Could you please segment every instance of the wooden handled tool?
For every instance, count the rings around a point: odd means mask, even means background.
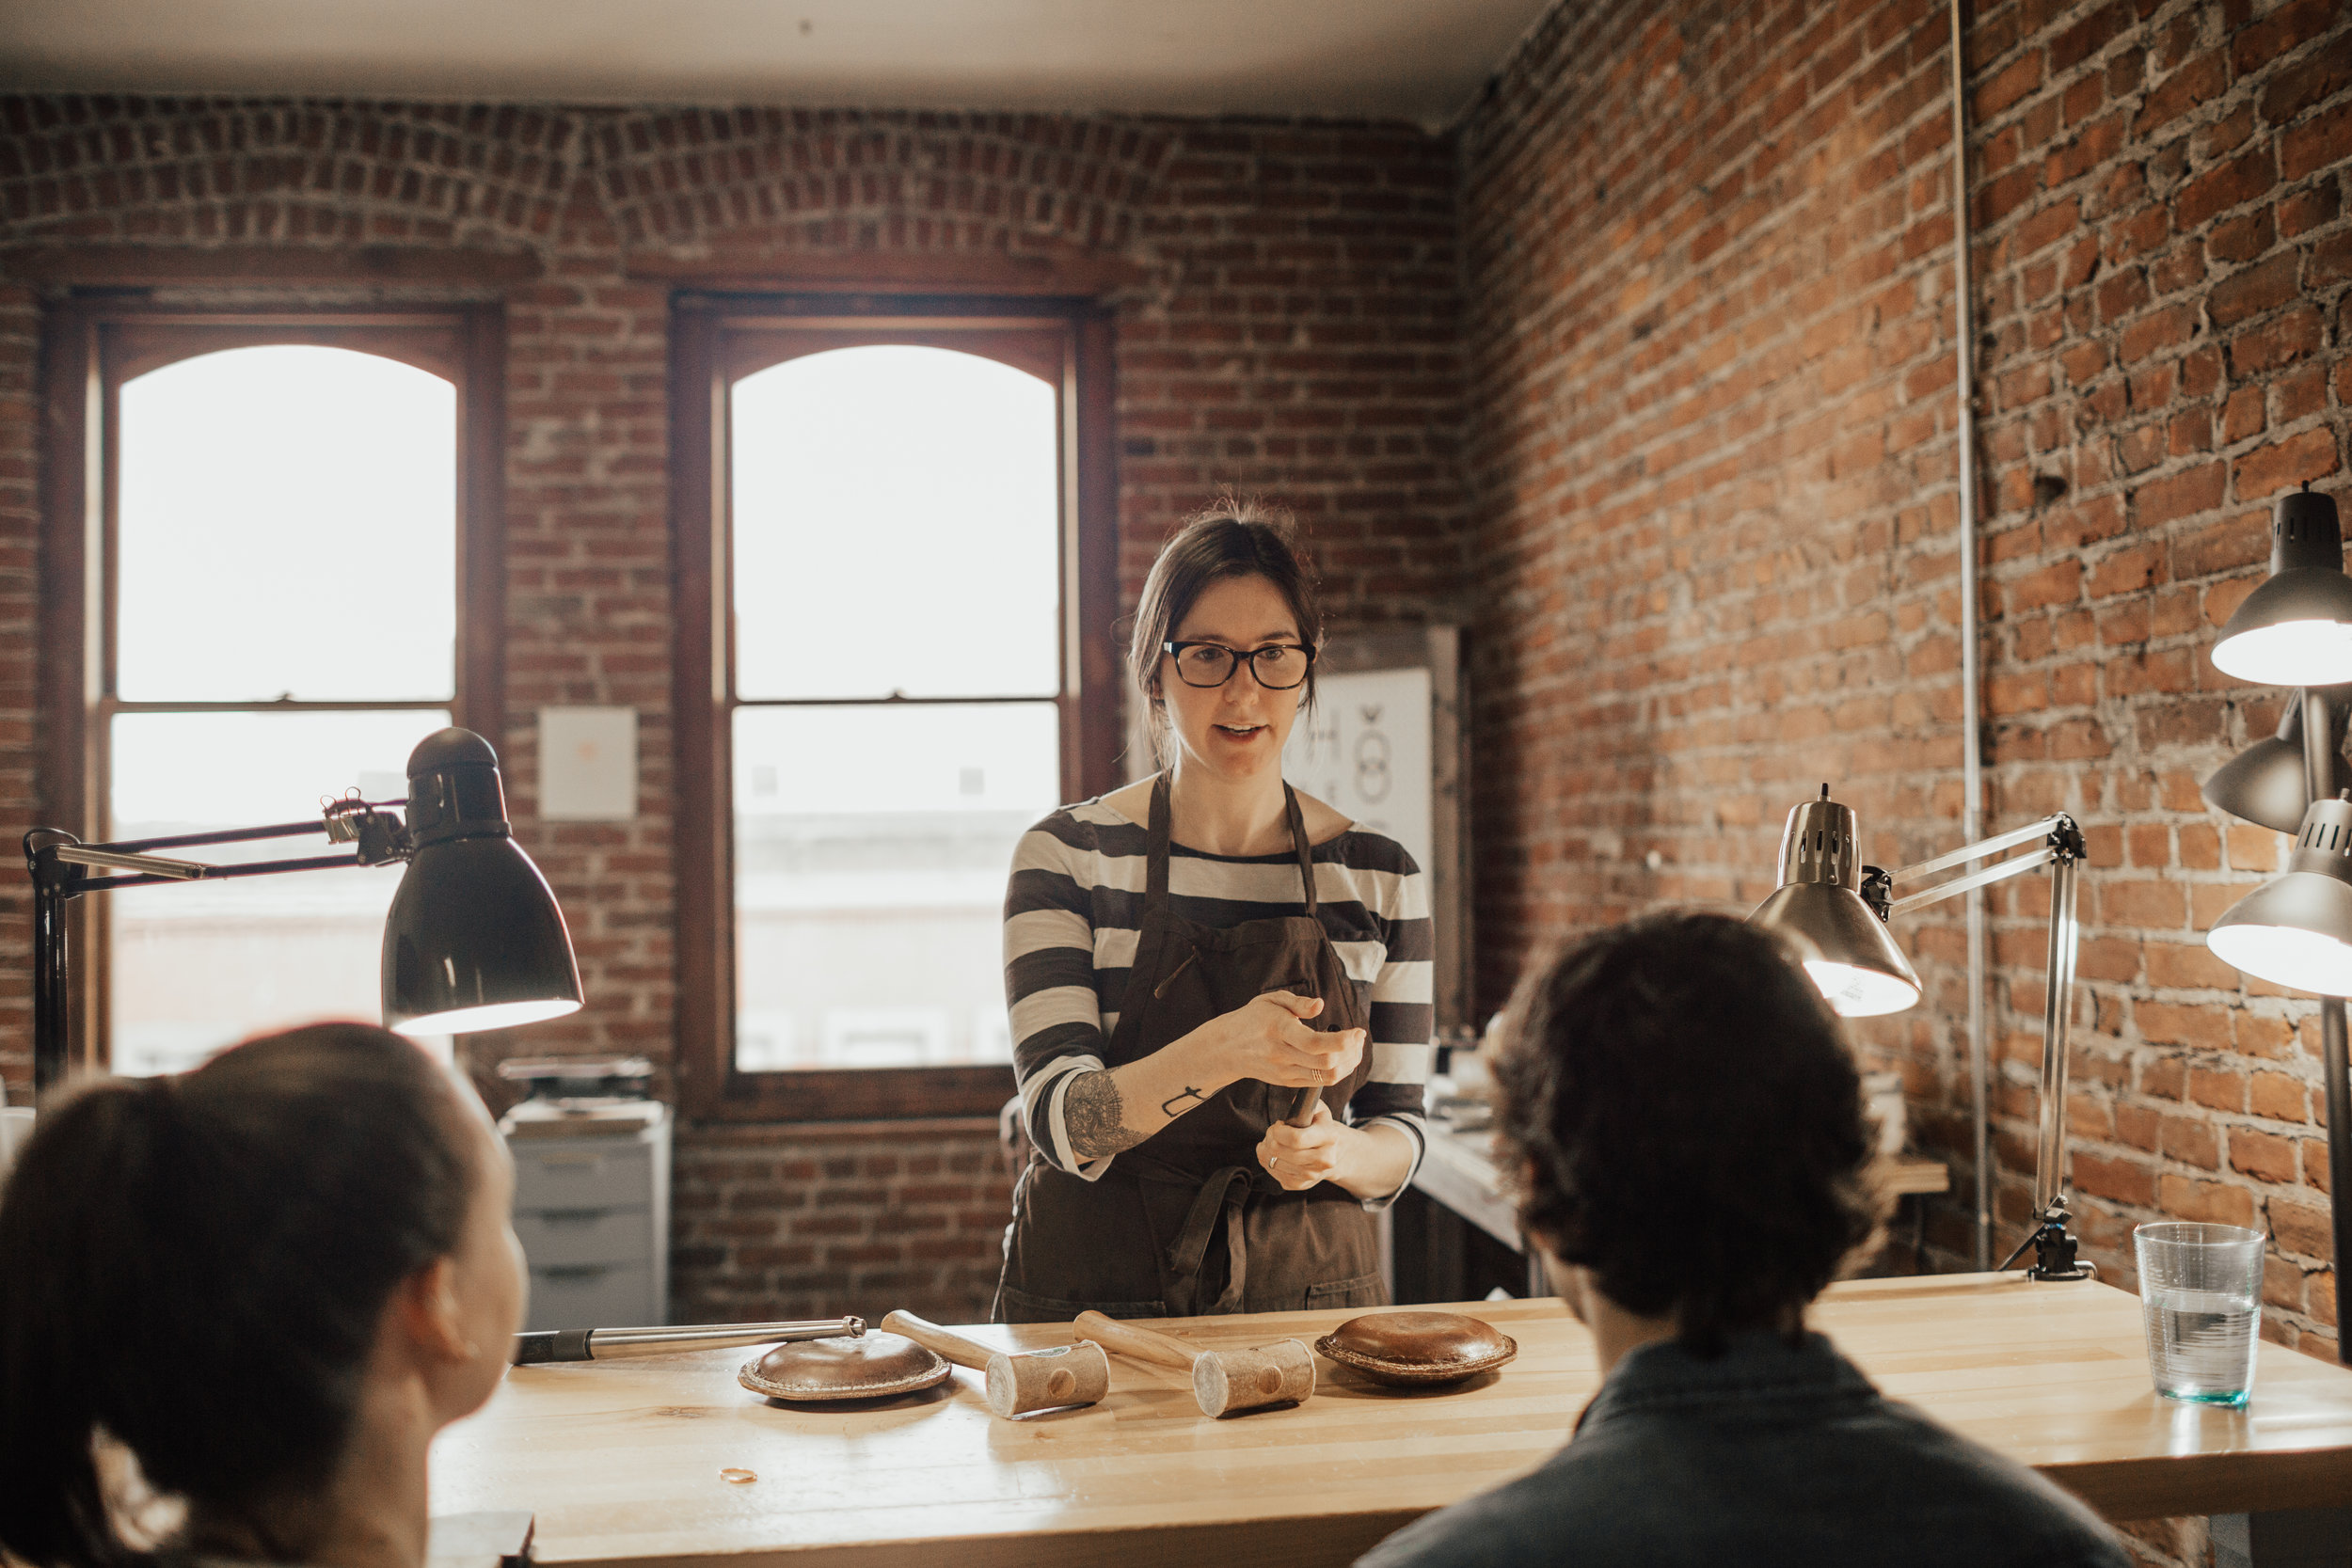
[[[1191,1371],[1196,1400],[1202,1413],[1213,1418],[1279,1403],[1302,1402],[1315,1391],[1314,1361],[1307,1346],[1295,1338],[1231,1352],[1194,1346],[1173,1337],[1114,1320],[1093,1310],[1081,1313],[1073,1325],[1077,1337],[1131,1358]]]
[[[903,1310],[894,1310],[882,1320],[882,1330],[908,1338],[956,1364],[984,1371],[986,1400],[993,1413],[1006,1418],[1040,1410],[1098,1402],[1108,1391],[1109,1367],[1101,1346],[1088,1342],[1026,1352],[1007,1352],[972,1340]]]

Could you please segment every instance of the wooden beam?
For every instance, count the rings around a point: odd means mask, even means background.
[[[376,283],[512,284],[536,280],[545,271],[540,258],[529,252],[392,245],[333,247],[253,245],[187,247],[120,244],[34,245],[0,247],[0,277],[39,284],[117,287],[247,283]]]

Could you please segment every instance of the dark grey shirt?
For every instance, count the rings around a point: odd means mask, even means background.
[[[1360,1559],[1357,1568],[1461,1568],[1572,1563],[1811,1568],[1818,1564],[1970,1568],[2034,1565],[2130,1568],[2121,1542],[2086,1505],[2036,1474],[1881,1396],[1870,1382],[1817,1333],[1794,1347],[1777,1334],[1739,1336],[1723,1357],[1703,1361],[1673,1340],[1640,1348],[1622,1359],[1584,1412],[1568,1445],[1529,1476],[1415,1522]]]

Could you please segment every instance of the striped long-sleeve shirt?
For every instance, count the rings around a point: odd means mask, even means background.
[[[1005,905],[1005,966],[1016,1069],[1029,1138],[1053,1165],[1089,1180],[1099,1179],[1118,1157],[1081,1159],[1071,1149],[1062,1107],[1069,1087],[1080,1072],[1103,1069],[1136,952],[1147,882],[1149,831],[1096,800],[1059,809],[1025,833],[1016,849]],[[1432,1052],[1433,937],[1425,876],[1395,840],[1354,826],[1313,847],[1319,919],[1351,980],[1370,986],[1370,1080],[1350,1101],[1346,1118],[1359,1128],[1379,1120],[1403,1127],[1412,1138],[1416,1168],[1425,1143],[1422,1117]],[[1304,913],[1295,852],[1247,857],[1215,856],[1171,843],[1168,895],[1173,913],[1221,929],[1250,919]]]

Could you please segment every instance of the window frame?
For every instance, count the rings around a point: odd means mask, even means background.
[[[671,314],[672,526],[675,619],[675,1067],[682,1107],[702,1119],[778,1122],[914,1119],[995,1115],[1015,1088],[1009,1065],[739,1071],[735,1068],[731,514],[728,493],[730,390],[735,380],[796,355],[764,357],[763,341],[812,340],[809,348],[899,344],[956,348],[1051,376],[1057,383],[1061,471],[1061,788],[1065,800],[1098,795],[1119,784],[1121,668],[1111,636],[1119,609],[1112,314],[1093,300],[1065,298],[680,293],[673,296]],[[1053,342],[1053,364],[1016,345]]]
[[[493,303],[420,307],[208,309],[103,297],[67,300],[44,311],[41,328],[41,507],[37,794],[41,821],[90,841],[107,836],[111,721],[118,712],[277,712],[448,709],[459,724],[503,744],[505,310]],[[120,387],[138,374],[201,355],[230,349],[287,344],[345,348],[382,356],[444,376],[456,386],[456,651],[451,701],[123,702],[116,692]],[[90,897],[69,905],[69,941],[82,952],[74,970],[69,1061],[78,1069],[103,1069],[110,1060],[108,901]]]

